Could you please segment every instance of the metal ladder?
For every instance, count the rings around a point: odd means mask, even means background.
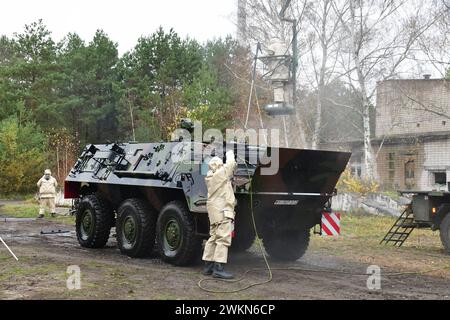
[[[407,239],[411,233],[417,226],[414,221],[413,214],[411,206],[408,206],[402,213],[388,232],[381,241],[380,244],[384,243],[387,244],[391,241],[394,245],[400,248]]]

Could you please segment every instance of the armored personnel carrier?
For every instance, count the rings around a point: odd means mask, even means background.
[[[76,234],[81,247],[98,248],[105,246],[110,236],[111,229],[115,227],[118,246],[122,253],[131,257],[142,257],[158,255],[166,262],[176,265],[188,265],[201,255],[203,240],[208,237],[209,229],[208,217],[206,208],[207,192],[204,179],[208,168],[204,152],[205,148],[211,149],[212,143],[186,142],[105,144],[86,146],[65,181],[65,198],[75,199],[73,211],[76,216]],[[322,213],[329,208],[330,200],[335,190],[335,186],[350,157],[350,153],[264,147],[232,143],[219,150],[214,148],[215,155],[225,157],[226,148],[233,148],[237,157],[238,167],[234,173],[233,184],[237,201],[235,229],[232,250],[241,251],[248,249],[255,240],[254,222],[268,254],[275,259],[292,261],[301,257],[308,247],[311,229],[321,222]],[[273,174],[265,174],[275,160],[278,168]],[[275,153],[279,157],[267,162]]]

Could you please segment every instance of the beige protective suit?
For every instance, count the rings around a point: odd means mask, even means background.
[[[38,181],[37,185],[39,189],[40,206],[39,213],[40,216],[44,215],[45,209],[47,206],[52,214],[56,212],[55,203],[56,192],[57,182],[55,178],[51,176],[51,172],[48,170],[46,170],[43,177]]]
[[[236,201],[231,181],[236,164],[233,151],[229,150],[226,154],[226,161],[225,165],[219,157],[213,157],[209,163],[209,170],[205,180],[208,192],[207,207],[210,224],[210,237],[205,245],[203,257],[204,261],[223,263],[227,263],[228,253],[228,249],[231,244],[233,227],[235,214],[234,209]]]

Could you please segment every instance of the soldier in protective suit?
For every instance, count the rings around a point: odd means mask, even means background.
[[[232,274],[224,271],[223,264],[227,264],[228,250],[231,244],[235,213],[234,209],[236,202],[231,181],[236,164],[233,150],[231,150],[226,153],[226,163],[224,164],[221,158],[213,157],[209,163],[209,170],[205,179],[208,192],[207,207],[210,224],[210,237],[205,245],[203,257],[205,264],[204,275],[212,275],[217,278],[229,279],[234,278]]]
[[[55,178],[51,176],[51,171],[48,169],[46,169],[42,178],[38,181],[37,185],[39,189],[39,193],[40,205],[39,214],[38,218],[43,218],[44,216],[45,208],[47,207],[50,209],[52,218],[56,216],[55,202],[57,182]]]

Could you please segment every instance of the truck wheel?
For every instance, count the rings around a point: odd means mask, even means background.
[[[114,220],[114,216],[108,202],[95,195],[87,195],[82,198],[79,203],[76,214],[76,232],[78,241],[82,247],[93,248],[99,248],[104,247],[108,240],[112,224]]]
[[[195,235],[195,222],[192,214],[183,202],[179,201],[173,201],[164,206],[161,211],[157,223],[157,237],[158,249],[162,260],[172,264],[180,266],[192,263],[201,254],[201,243],[200,238]]]
[[[287,230],[283,232],[271,232],[265,235],[264,234],[263,243],[265,248],[268,253],[273,259],[285,261],[295,261],[303,256],[307,249],[309,244],[310,234],[310,229],[300,229],[298,230]]]
[[[234,252],[243,252],[250,248],[253,244],[255,240],[255,233],[252,225],[246,223],[240,224],[238,220],[235,223],[235,236],[232,240],[232,244],[231,245],[230,250]]]
[[[241,233],[236,233],[236,237],[232,239],[232,244],[230,248],[231,251],[236,252],[243,252],[249,249],[253,244],[255,240],[255,236],[254,232],[245,233],[243,232],[239,232]]]
[[[440,228],[440,235],[441,241],[444,246],[444,247],[448,254],[449,252],[450,254],[450,213],[448,213],[445,218],[441,221]]]
[[[121,253],[134,258],[145,257],[152,255],[155,242],[156,214],[148,204],[143,199],[132,198],[124,201],[118,209],[118,217],[116,223],[116,230],[118,246],[121,252]]]

